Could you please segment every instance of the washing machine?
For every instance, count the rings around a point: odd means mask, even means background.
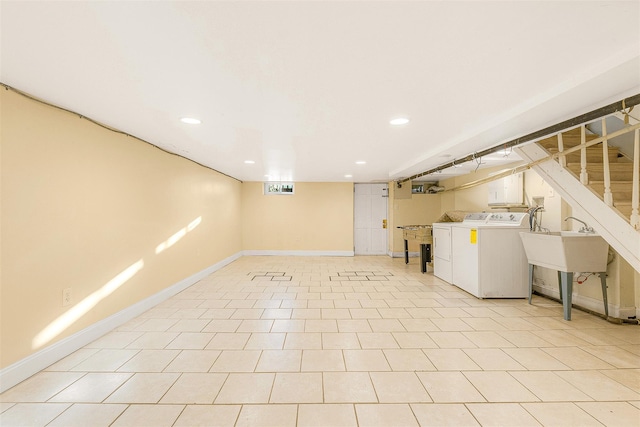
[[[499,212],[501,213],[490,213],[468,214],[462,222],[453,224],[451,228],[451,257],[452,275],[450,283],[479,298],[528,298],[528,263],[518,232],[529,230],[528,213]]]

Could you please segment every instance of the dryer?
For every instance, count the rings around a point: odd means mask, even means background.
[[[528,221],[529,215],[525,213],[500,212],[494,213],[468,214],[463,222],[451,226],[451,256],[452,272],[451,283],[479,298],[528,298],[528,263],[520,237],[518,232],[529,229]]]
[[[452,241],[452,227],[462,224],[459,222],[443,222],[433,224],[433,241],[434,245],[433,252],[433,259],[434,275],[449,283],[453,284],[453,264]],[[477,213],[467,214],[464,219],[468,225],[474,223],[483,225],[491,214],[482,212],[484,213]]]
[[[452,284],[452,276],[453,272],[451,248],[451,237],[452,227],[454,223],[450,222],[445,222],[443,223],[434,223],[432,228],[433,236],[433,267],[434,275],[447,282]]]

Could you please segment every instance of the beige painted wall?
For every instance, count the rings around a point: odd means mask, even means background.
[[[394,182],[389,182],[389,251],[396,256],[404,256],[404,241],[402,235],[402,230],[397,228],[398,226],[411,225],[431,224],[437,220],[441,214],[441,198],[440,194],[412,194],[402,195],[399,199],[397,196],[398,190]],[[409,241],[409,252],[419,252],[419,244],[414,241]],[[410,191],[411,185],[406,186]]]
[[[0,367],[5,367],[47,346],[121,310],[197,272],[241,251],[241,183],[179,157],[171,155],[138,140],[111,132],[74,115],[34,102],[9,91],[1,90],[1,254],[1,328]],[[46,334],[41,334],[55,321],[83,301],[88,309]],[[64,288],[72,288],[72,305],[62,307],[62,293]],[[164,243],[166,247],[173,235],[176,243],[157,254],[156,249]],[[117,286],[123,276],[132,276]]]
[[[295,183],[295,193],[288,195],[263,195],[263,182],[244,182],[242,188],[242,218],[243,230],[242,235],[243,249],[248,250],[284,251],[353,251],[354,222],[353,211],[354,203],[352,183],[319,183],[299,182]]]

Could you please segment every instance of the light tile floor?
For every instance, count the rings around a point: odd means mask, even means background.
[[[402,260],[385,257],[244,257],[0,395],[1,426],[400,426],[434,425],[561,426],[640,426],[640,327],[614,324],[574,309],[572,322],[563,321],[561,304],[535,296],[533,306],[522,300],[479,300],[429,274],[420,274],[415,258],[407,267]]]

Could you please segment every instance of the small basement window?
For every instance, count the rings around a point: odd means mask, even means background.
[[[277,195],[290,194],[294,194],[294,183],[276,183],[268,182],[264,184],[264,195]]]

